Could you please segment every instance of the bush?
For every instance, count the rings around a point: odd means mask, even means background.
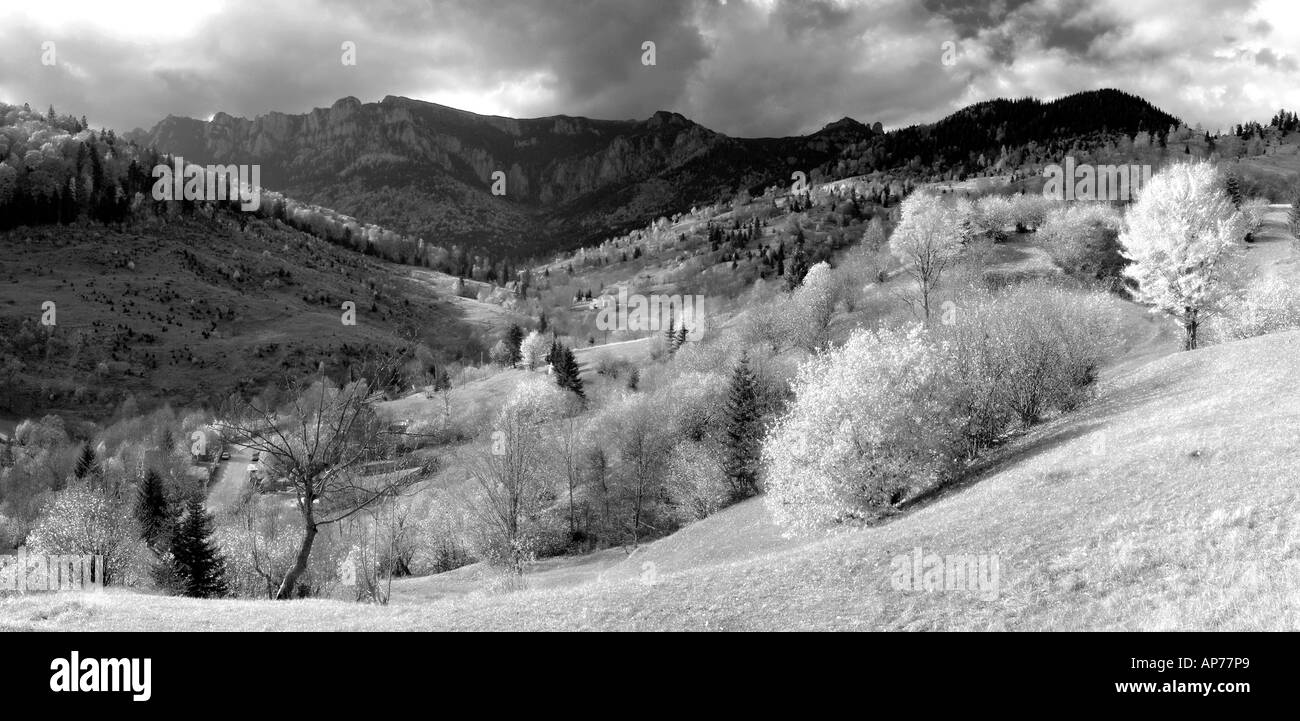
[[[138,526],[127,501],[93,490],[82,484],[76,484],[54,495],[27,539],[30,551],[35,554],[58,555],[102,555],[104,562],[104,584],[131,585],[143,575],[139,562],[144,552]]]
[[[717,445],[687,441],[676,446],[670,455],[667,472],[666,491],[670,501],[670,514],[675,522],[682,525],[705,518],[723,508],[730,502],[731,496],[721,456]]]
[[[920,325],[903,330],[856,331],[844,347],[814,358],[801,367],[795,385],[795,399],[789,413],[778,421],[765,440],[762,453],[767,501],[776,521],[794,530],[804,530],[874,516],[909,492],[941,482],[952,475],[961,424],[951,413],[954,383],[946,363],[944,349],[927,336]]]
[[[632,366],[631,362],[624,358],[616,357],[609,353],[601,353],[597,358],[595,365],[595,369],[597,374],[614,379],[620,378],[627,372],[631,370]]]
[[[1269,205],[1266,199],[1256,197],[1248,200],[1241,205],[1240,210],[1246,220],[1246,242],[1253,242],[1253,236],[1262,226],[1265,215],[1269,209]]]
[[[1039,239],[1053,259],[1065,272],[1075,277],[1088,280],[1118,278],[1127,262],[1121,254],[1118,239],[1121,222],[1119,213],[1105,204],[1075,203],[1054,210],[1049,213],[1038,234]]]
[[[1113,344],[1118,320],[1105,294],[1061,288],[1041,281],[1014,286],[1001,291],[976,291],[968,294],[957,307],[954,323],[945,329],[949,362],[958,381],[957,405],[966,425],[963,433],[965,454],[969,459],[1016,427],[1027,427],[1052,410],[1071,410],[1081,402]]]
[[[1257,336],[1300,328],[1300,290],[1276,277],[1272,277],[1253,284],[1243,292],[1227,301],[1223,313],[1215,322],[1216,339],[1223,341],[1239,340]]]
[[[1108,295],[1034,282],[997,292],[970,290],[958,306],[952,324],[930,334],[917,325],[905,330],[856,331],[844,347],[812,359],[799,369],[792,408],[770,431],[762,452],[768,501],[776,521],[797,531],[877,516],[910,495],[952,480],[964,462],[1017,427],[1029,425],[1051,411],[1070,410],[1085,398],[1112,343],[1117,323]]]

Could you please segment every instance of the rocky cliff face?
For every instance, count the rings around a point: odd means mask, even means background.
[[[661,111],[644,120],[612,121],[563,116],[529,119],[484,116],[431,103],[390,96],[377,103],[362,103],[352,96],[302,115],[272,113],[249,120],[219,113],[208,122],[171,116],[137,139],[197,163],[261,164],[264,186],[441,243],[462,243],[497,251],[530,253],[592,240],[688,206],[717,192],[787,177],[806,150],[819,158],[840,144],[872,135],[871,129],[846,119],[835,125],[836,138],[810,136],[797,150],[773,147],[774,140],[739,140],[711,131],[675,113]],[[493,173],[505,172],[505,195],[492,195]]]

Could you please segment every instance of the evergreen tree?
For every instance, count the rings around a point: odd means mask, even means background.
[[[803,243],[798,243],[795,248],[786,276],[787,286],[790,291],[797,288],[802,282],[809,269],[807,256],[804,250]]]
[[[146,473],[138,489],[134,513],[141,531],[141,536],[151,548],[162,550],[170,544],[170,538],[174,523],[162,479],[156,471],[150,468]]]
[[[85,443],[74,470],[75,477],[79,480],[84,480],[89,475],[97,475],[99,471],[99,465],[94,451],[91,447],[89,443]]]
[[[757,468],[759,461],[761,437],[760,416],[758,406],[757,381],[746,357],[743,353],[732,375],[726,409],[726,435],[727,453],[724,470],[730,486],[733,500],[740,500],[758,493],[758,479]]]
[[[585,400],[584,388],[576,358],[572,350],[562,345],[557,343],[554,366],[557,385],[563,389],[571,391]]]
[[[1240,182],[1235,172],[1227,174],[1226,186],[1227,192],[1237,210],[1241,208],[1242,200]]]
[[[510,354],[510,365],[517,365],[521,359],[521,344],[524,338],[524,334],[522,328],[516,324],[512,324],[508,331],[506,338],[506,344]]]
[[[214,528],[213,518],[197,498],[191,498],[187,503],[186,513],[172,540],[169,564],[177,580],[179,593],[190,597],[209,598],[223,596],[227,593],[226,570],[225,561],[212,539]]]
[[[675,347],[679,349],[681,345],[686,342],[688,332],[684,323],[678,330],[675,341]]]
[[[674,319],[670,317],[667,329],[666,328],[664,337],[667,348],[670,352],[677,349]]]

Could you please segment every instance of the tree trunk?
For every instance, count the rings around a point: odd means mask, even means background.
[[[1186,335],[1185,340],[1185,350],[1193,350],[1197,348],[1197,339],[1199,324],[1198,313],[1197,309],[1187,308],[1183,320],[1183,324]]]
[[[276,594],[276,600],[291,600],[298,581],[307,568],[311,550],[317,533],[317,528],[314,522],[308,521],[305,527],[305,534],[293,567],[285,576]]]

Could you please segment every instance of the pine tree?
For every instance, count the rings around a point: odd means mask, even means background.
[[[517,365],[521,359],[521,344],[524,338],[524,334],[522,328],[514,323],[507,332],[506,344],[510,354],[510,365]]]
[[[733,500],[740,500],[756,494],[758,490],[757,464],[759,460],[761,433],[757,393],[757,382],[746,355],[742,355],[733,372],[726,409],[727,454],[724,469],[730,487]]]
[[[678,330],[675,341],[675,347],[678,348],[686,342],[688,332],[684,323]]]
[[[170,543],[174,522],[161,476],[150,467],[146,473],[138,489],[134,514],[139,524],[141,536],[151,548],[158,550],[166,548]]]
[[[666,345],[670,352],[676,350],[676,346],[675,341],[676,337],[674,319],[670,317],[668,325],[664,335]]]
[[[226,568],[225,561],[212,539],[214,528],[213,518],[197,498],[191,498],[187,503],[186,513],[172,540],[169,563],[178,583],[178,590],[183,595],[202,598],[218,597],[227,594]]]
[[[1227,174],[1226,186],[1227,192],[1237,210],[1241,208],[1242,200],[1240,182],[1235,172]]]
[[[796,245],[786,277],[788,290],[792,290],[800,285],[808,271],[809,267],[804,247],[802,241]]]
[[[585,399],[584,387],[576,357],[572,350],[558,343],[555,353],[555,376],[557,384],[560,388],[571,391],[581,398]]]
[[[74,470],[75,477],[79,480],[83,480],[89,475],[97,475],[99,471],[99,465],[94,451],[88,443],[86,443],[78,460]]]

